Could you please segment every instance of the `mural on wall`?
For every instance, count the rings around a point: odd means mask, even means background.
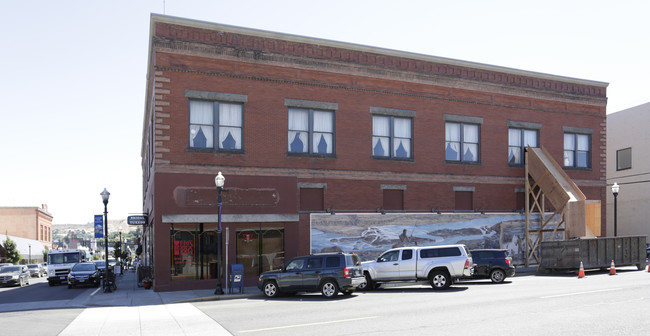
[[[311,253],[334,252],[354,252],[363,260],[375,259],[381,253],[391,248],[405,246],[420,246],[458,244],[466,244],[470,249],[483,248],[503,248],[509,250],[515,264],[523,264],[525,260],[525,215],[517,213],[480,214],[476,213],[451,213],[447,214],[425,213],[389,213],[383,214],[311,214]],[[564,240],[564,231],[545,233],[544,240]],[[541,226],[539,213],[531,216],[531,230],[537,229]],[[554,228],[558,220],[553,220],[547,227]],[[531,235],[531,239],[534,243],[537,239],[536,235]]]

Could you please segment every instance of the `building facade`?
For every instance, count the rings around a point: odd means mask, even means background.
[[[17,237],[38,241],[44,246],[51,248],[52,242],[52,225],[53,215],[49,213],[47,205],[44,204],[40,207],[0,207],[0,234],[4,234]]]
[[[607,115],[607,179],[608,183],[607,198],[607,236],[614,236],[614,197],[610,187],[616,182],[620,187],[617,198],[617,235],[646,235],[650,238],[650,206],[650,156],[650,148],[646,145],[650,143],[650,136],[646,129],[650,122],[650,102]]]
[[[143,237],[145,262],[154,267],[154,290],[161,291],[215,287],[217,270],[216,243],[219,222],[222,228],[223,264],[244,264],[245,282],[252,285],[260,272],[280,267],[289,257],[311,253],[311,214],[453,212],[518,212],[524,205],[524,147],[545,147],[590,200],[606,200],[605,167],[606,83],[558,76],[373,47],[216,24],[153,14],[151,20],[149,59],[142,146],[144,210],[149,219]],[[225,176],[221,215],[214,180],[219,171]]]

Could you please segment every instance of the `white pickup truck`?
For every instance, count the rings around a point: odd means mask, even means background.
[[[462,277],[471,276],[473,271],[473,263],[471,255],[465,245],[457,244],[455,245],[433,246],[419,246],[395,248],[382,253],[376,260],[362,262],[366,283],[359,286],[359,290],[369,290],[377,288],[381,283],[396,282],[410,282],[427,281],[435,289],[446,289],[456,280]]]

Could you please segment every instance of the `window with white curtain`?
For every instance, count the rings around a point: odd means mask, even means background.
[[[373,115],[373,122],[372,155],[377,158],[412,159],[412,118],[407,118],[379,115]]]
[[[445,157],[446,161],[452,161],[470,163],[476,163],[480,162],[480,126],[477,124],[446,122],[445,133]]]
[[[308,109],[298,108],[288,108],[288,152],[292,153],[316,155],[332,155],[334,152],[334,113],[331,111]]]
[[[590,150],[590,135],[586,134],[568,133],[564,133],[564,167],[581,168],[590,168],[591,155]]]
[[[243,105],[236,103],[230,103],[214,101],[194,100],[190,100],[190,115],[189,136],[190,148],[195,149],[215,149],[215,141],[217,144],[216,149],[222,151],[242,151],[243,125]]]
[[[508,164],[515,166],[524,164],[524,149],[529,146],[534,148],[538,147],[538,130],[515,128],[509,128],[508,138],[509,143],[508,148]]]

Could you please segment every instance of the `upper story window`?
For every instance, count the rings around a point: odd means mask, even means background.
[[[334,116],[334,110],[338,109],[338,104],[332,103],[318,102],[290,99],[285,99],[285,103],[288,107],[288,152],[291,154],[300,154],[324,156],[333,156],[335,147]]]
[[[413,159],[413,120],[416,111],[377,107],[370,107],[370,112],[372,115],[373,134],[372,141],[372,157],[377,158],[402,159]]]
[[[563,127],[564,133],[564,167],[575,168],[591,168],[591,151],[590,140],[592,131],[591,129],[587,129],[571,127]]]
[[[480,163],[480,126],[484,119],[477,117],[467,117],[461,116],[445,115],[445,158],[447,162]]]
[[[247,102],[247,96],[241,95],[212,92],[190,90],[186,90],[185,96],[189,98],[189,147],[192,149],[205,150],[205,149],[222,151],[243,151],[243,103]]]
[[[539,147],[539,129],[541,129],[541,124],[521,122],[508,121],[509,130],[508,131],[508,164],[514,166],[524,165],[525,161],[525,148],[529,146],[532,147]]]

